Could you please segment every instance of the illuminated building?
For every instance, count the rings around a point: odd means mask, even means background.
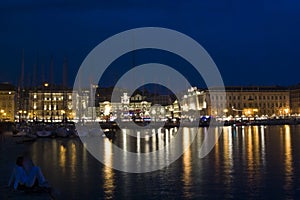
[[[195,87],[191,87],[193,88],[188,89],[188,93],[185,95],[183,97],[180,104],[181,108],[181,115],[183,118],[192,117],[192,118],[197,116],[204,115],[207,108],[206,97],[206,92],[204,91],[200,91]],[[176,113],[177,109],[175,109],[175,111]],[[175,108],[175,104],[174,107]]]
[[[15,117],[15,87],[12,85],[8,83],[1,83],[0,86],[0,121],[9,121],[13,122]]]
[[[44,83],[42,86],[29,90],[28,94],[29,98],[28,102],[29,102],[27,119],[30,121],[39,121],[50,122],[61,121],[64,119],[73,120],[76,114],[72,110],[72,103],[73,95],[72,90],[67,88],[51,85],[48,83]]]
[[[290,111],[292,115],[299,115],[300,113],[300,84],[290,87],[290,109],[291,109]]]
[[[207,98],[209,101],[208,114],[215,116],[229,116],[227,115],[236,116],[241,116],[252,117],[265,115],[270,117],[273,116],[286,116],[290,115],[290,93],[288,88],[276,86],[247,86],[243,87],[226,87],[226,96],[222,95],[218,90],[218,88],[211,88]],[[214,107],[214,109],[211,108]]]
[[[130,97],[129,98],[128,93],[125,92],[120,98],[120,102],[112,102],[108,101],[100,102],[99,104],[100,114],[100,118],[103,119],[107,120],[108,118],[109,117],[114,119],[115,118],[127,119],[130,120],[131,118],[138,117],[149,117],[149,110],[151,106],[151,102],[145,101],[145,97],[140,94],[136,94]]]

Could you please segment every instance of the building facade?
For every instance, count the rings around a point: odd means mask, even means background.
[[[300,112],[300,84],[290,87],[290,113],[293,115],[299,116]]]
[[[188,88],[187,94],[184,95],[180,103],[181,112],[181,116],[185,118],[191,117],[194,118],[201,115],[205,115],[207,110],[206,93],[205,91],[201,91],[196,88],[197,87],[193,87],[189,89]],[[177,110],[175,109],[174,111],[176,112]],[[179,108],[179,107],[180,106],[176,107]]]
[[[72,98],[73,100],[73,93],[71,89],[61,87],[52,85],[48,83],[44,83],[43,85],[34,89],[30,89],[28,93],[29,98],[28,102],[28,109],[26,117],[27,120],[32,121],[54,122],[58,122],[66,119],[73,120],[76,115],[73,111]]]
[[[271,87],[255,86],[247,86],[245,87],[226,87],[226,95],[219,93],[217,89],[210,89],[208,95],[209,105],[208,114],[215,116],[229,116],[227,115],[236,116],[260,116],[265,115],[270,117],[273,116],[290,116],[290,92],[288,88],[284,87],[275,86]],[[214,107],[214,109],[211,108]]]
[[[8,121],[13,122],[15,118],[15,94],[16,88],[12,85],[8,83],[1,83],[0,86],[0,121]]]
[[[134,118],[138,118],[149,117],[149,111],[151,106],[150,102],[145,101],[145,97],[140,94],[136,94],[130,97],[126,91],[120,98],[120,102],[113,102],[107,101],[101,102],[99,103],[100,117],[101,120],[108,120],[108,118],[113,118],[111,119],[119,118],[123,120],[130,120]]]

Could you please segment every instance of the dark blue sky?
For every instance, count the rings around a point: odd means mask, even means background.
[[[221,1],[213,0],[173,1],[152,1],[148,3],[139,0],[129,1],[83,1],[71,0],[67,1],[55,0],[34,1],[30,0],[12,0],[8,1],[2,0],[0,4],[0,50],[1,56],[0,63],[1,69],[0,82],[7,81],[16,83],[20,73],[21,59],[21,54],[23,47],[25,54],[25,73],[26,77],[33,73],[33,65],[38,61],[40,74],[44,65],[45,76],[48,78],[51,54],[54,58],[54,69],[56,81],[61,81],[63,60],[64,56],[68,57],[69,76],[69,84],[71,85],[78,68],[88,53],[98,44],[110,36],[122,31],[138,27],[151,26],[170,28],[188,35],[200,43],[209,53],[217,65],[222,75],[226,85],[290,85],[300,82],[300,0],[254,0],[250,1],[232,0]]]

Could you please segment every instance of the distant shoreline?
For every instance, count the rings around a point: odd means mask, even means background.
[[[300,119],[294,118],[284,118],[282,119],[275,119],[253,120],[239,120],[221,121],[217,121],[214,119],[210,121],[210,120],[204,122],[200,120],[201,121],[185,122],[165,122],[159,125],[163,125],[163,128],[194,127],[223,126],[258,126],[262,125],[262,126],[285,125],[300,125]],[[122,128],[119,127],[117,122],[99,122],[101,129],[111,129],[115,130],[123,128],[129,128],[127,129],[136,128],[160,128],[160,126],[154,125],[150,123],[136,122],[122,122]],[[14,132],[17,122],[0,122],[0,133],[7,132]],[[84,123],[88,127],[94,125],[94,123],[88,122]],[[44,124],[52,124],[48,122]]]

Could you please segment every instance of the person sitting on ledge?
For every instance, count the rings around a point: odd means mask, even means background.
[[[32,187],[36,186],[47,188],[50,188],[49,185],[41,171],[40,167],[34,165],[32,161],[28,156],[24,157],[23,156],[19,156],[16,161],[16,165],[13,171],[10,179],[8,185],[10,187],[14,181],[13,188],[16,190],[21,189],[19,190],[34,188]]]

